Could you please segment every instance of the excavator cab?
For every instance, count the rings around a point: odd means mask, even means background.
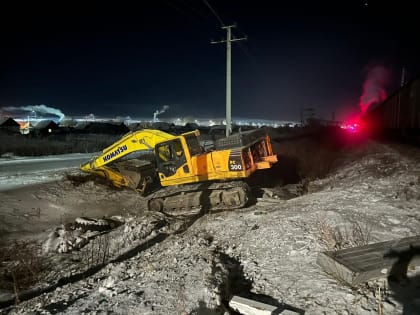
[[[155,149],[155,154],[157,158],[157,166],[158,172],[163,174],[167,177],[174,175],[179,167],[180,167],[186,163],[186,155],[180,139],[176,137],[175,139],[158,144]]]
[[[198,136],[199,134],[197,130],[193,132],[189,132],[165,142],[158,143],[155,148],[156,163],[158,172],[164,176],[163,178],[160,174],[161,179],[170,177],[176,174],[177,170],[182,167],[183,171],[177,176],[184,177],[191,177],[192,175],[190,171],[191,158],[204,153],[199,141]]]

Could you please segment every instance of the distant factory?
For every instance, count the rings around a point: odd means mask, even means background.
[[[199,129],[202,133],[223,134],[225,129],[225,120],[221,118],[203,118],[197,119],[191,118],[173,118],[157,119],[123,117],[115,117],[115,118],[95,116],[91,115],[80,117],[72,117],[64,116],[59,119],[50,119],[37,115],[16,118],[10,117],[0,117],[0,132],[4,133],[13,134],[19,133],[23,135],[38,136],[42,137],[50,135],[55,135],[72,133],[79,134],[105,134],[120,135],[134,130],[150,128],[157,129],[176,134],[196,129]],[[296,127],[301,125],[293,121],[279,121],[260,119],[238,119],[233,121],[232,128],[234,132],[237,131],[265,127],[270,127],[274,128],[283,127]]]
[[[42,104],[16,107],[0,107],[0,132],[5,133],[18,133],[30,136],[43,137],[51,135],[64,135],[69,133],[78,134],[101,134],[120,135],[135,130],[148,128],[157,129],[176,134],[192,130],[197,129],[206,134],[218,134],[222,135],[226,127],[226,120],[223,118],[194,118],[193,116],[169,118],[161,118],[161,115],[169,110],[170,106],[165,105],[156,110],[150,117],[135,117],[125,116],[109,117],[99,116],[92,113],[84,116],[66,116],[61,110],[48,106]],[[300,123],[293,121],[288,121],[259,119],[237,118],[232,121],[232,131],[237,131],[256,128],[267,127],[277,128],[280,127],[293,127],[300,126]]]

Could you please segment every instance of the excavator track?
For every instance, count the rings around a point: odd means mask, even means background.
[[[252,195],[250,187],[245,182],[239,181],[231,181],[229,182],[210,182],[194,184],[182,185],[165,187],[149,196],[148,205],[149,211],[157,211],[172,215],[182,215],[197,214],[201,212],[220,210],[231,210],[245,207],[252,199]]]

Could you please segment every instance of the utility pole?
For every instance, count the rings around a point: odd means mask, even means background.
[[[247,40],[247,37],[237,38],[232,38],[232,34],[231,29],[237,26],[235,25],[231,25],[229,26],[222,26],[222,29],[226,29],[227,33],[226,40],[216,41],[211,41],[211,44],[215,44],[226,43],[226,48],[227,46],[226,53],[227,53],[226,60],[226,137],[230,136],[231,130],[231,73],[231,43],[235,41]]]

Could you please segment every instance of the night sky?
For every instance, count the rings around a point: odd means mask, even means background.
[[[91,114],[109,116],[153,117],[153,112],[167,104],[171,108],[161,117],[223,117],[225,102],[225,77],[226,57],[224,45],[212,45],[209,41],[223,39],[226,35],[218,18],[227,24],[237,23],[237,28],[233,31],[236,37],[248,36],[248,41],[232,44],[232,117],[261,118],[283,120],[298,120],[300,107],[314,107],[319,118],[330,119],[333,111],[338,119],[357,108],[367,69],[378,64],[385,67],[391,76],[386,90],[391,93],[400,83],[402,66],[407,70],[407,80],[420,74],[420,55],[418,18],[414,14],[417,10],[399,1],[386,5],[380,1],[273,1],[207,0],[218,16],[201,0],[138,0],[140,1],[84,2],[57,1],[53,2],[33,1],[31,5],[21,2],[0,6],[0,107],[44,104],[59,109],[67,115],[84,115]]]

